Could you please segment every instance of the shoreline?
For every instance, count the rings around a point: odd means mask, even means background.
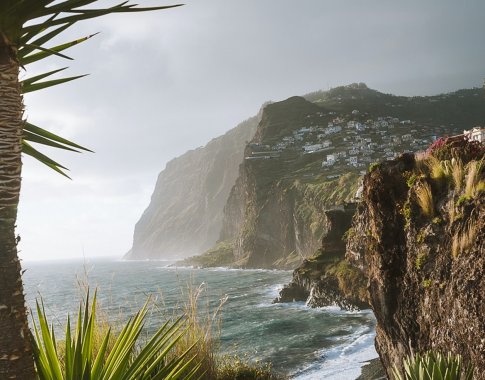
[[[386,380],[387,378],[384,368],[381,363],[379,358],[375,358],[364,364],[361,368],[361,375],[355,380]]]

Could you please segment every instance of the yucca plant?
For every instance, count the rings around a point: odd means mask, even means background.
[[[81,21],[99,17],[114,13],[126,13],[166,9],[174,6],[160,6],[141,8],[126,1],[108,7],[104,0],[0,0],[0,7],[0,206],[0,318],[2,329],[0,336],[0,379],[32,380],[35,375],[30,343],[28,338],[29,332],[21,275],[21,268],[17,253],[17,239],[15,229],[20,192],[22,163],[21,158],[22,153],[30,155],[61,174],[66,175],[66,168],[41,152],[34,146],[38,144],[74,151],[88,151],[88,149],[24,120],[23,94],[68,82],[81,77],[77,75],[53,80],[45,80],[65,69],[61,68],[28,78],[22,81],[19,80],[20,69],[28,68],[30,64],[55,56],[64,59],[72,59],[65,55],[65,50],[87,40],[93,36],[84,36],[73,41],[68,41],[54,46],[50,44],[53,38],[61,36],[67,29]]]
[[[175,356],[171,353],[190,328],[184,315],[173,322],[168,321],[157,330],[150,340],[143,345],[138,342],[143,328],[148,309],[148,302],[127,322],[119,333],[114,335],[110,328],[104,333],[100,345],[95,345],[95,335],[97,330],[96,307],[96,294],[94,295],[90,308],[88,291],[85,301],[85,306],[80,305],[75,330],[71,331],[71,321],[68,315],[63,342],[58,340],[53,326],[49,325],[42,299],[37,305],[38,325],[33,319],[33,349],[36,368],[39,380],[127,380],[164,379],[168,380],[183,379],[192,379],[199,375],[200,363],[196,362],[196,355],[193,350],[197,343]]]
[[[469,365],[464,364],[461,355],[454,355],[450,353],[446,354],[436,353],[430,351],[423,354],[416,354],[413,356],[405,358],[403,362],[404,370],[402,374],[399,369],[395,367],[392,370],[395,380],[472,380],[473,372],[473,367]]]

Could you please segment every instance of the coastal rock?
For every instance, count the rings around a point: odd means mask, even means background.
[[[345,259],[345,250],[344,233],[349,229],[355,210],[355,205],[349,204],[325,212],[328,229],[322,240],[321,247],[316,255],[304,261],[293,273],[293,280],[280,291],[279,297],[273,301],[277,303],[297,301],[305,301],[309,307],[321,307],[335,305],[348,310],[352,310],[369,307],[367,302],[365,288],[366,282],[361,271],[351,266]]]
[[[418,171],[420,163],[416,163],[412,155],[404,155],[398,159],[378,165],[364,178],[363,197],[353,221],[352,232],[347,245],[347,259],[355,266],[361,268],[368,280],[368,293],[371,305],[377,320],[376,348],[389,376],[392,366],[402,367],[402,358],[414,352],[423,352],[429,350],[461,354],[465,361],[475,366],[474,379],[485,380],[485,195],[483,191],[473,196],[461,197],[446,182],[428,179]],[[431,185],[432,199],[430,215],[425,214],[419,205],[417,194],[426,183]]]

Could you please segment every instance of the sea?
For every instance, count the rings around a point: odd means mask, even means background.
[[[97,289],[97,297],[104,313],[115,323],[128,318],[150,298],[156,312],[150,314],[147,329],[154,329],[162,323],[161,319],[181,313],[185,306],[190,293],[199,295],[199,312],[203,315],[217,316],[217,333],[220,337],[220,352],[272,363],[272,368],[294,380],[355,379],[360,375],[362,366],[378,356],[373,346],[376,321],[371,310],[353,311],[343,311],[337,307],[311,308],[300,302],[277,304],[272,303],[281,288],[291,280],[291,271],[269,270],[246,270],[219,268],[199,269],[172,266],[174,262],[158,261],[126,261],[110,259],[85,259],[64,261],[23,261],[25,290],[27,302],[35,318],[35,300],[42,297],[47,315],[60,332],[65,324],[67,314],[75,315],[86,288]]]

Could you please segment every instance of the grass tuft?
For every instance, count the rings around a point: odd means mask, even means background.
[[[423,182],[417,187],[416,192],[417,201],[424,215],[430,218],[434,216],[434,203],[432,191],[431,186],[427,182]]]

